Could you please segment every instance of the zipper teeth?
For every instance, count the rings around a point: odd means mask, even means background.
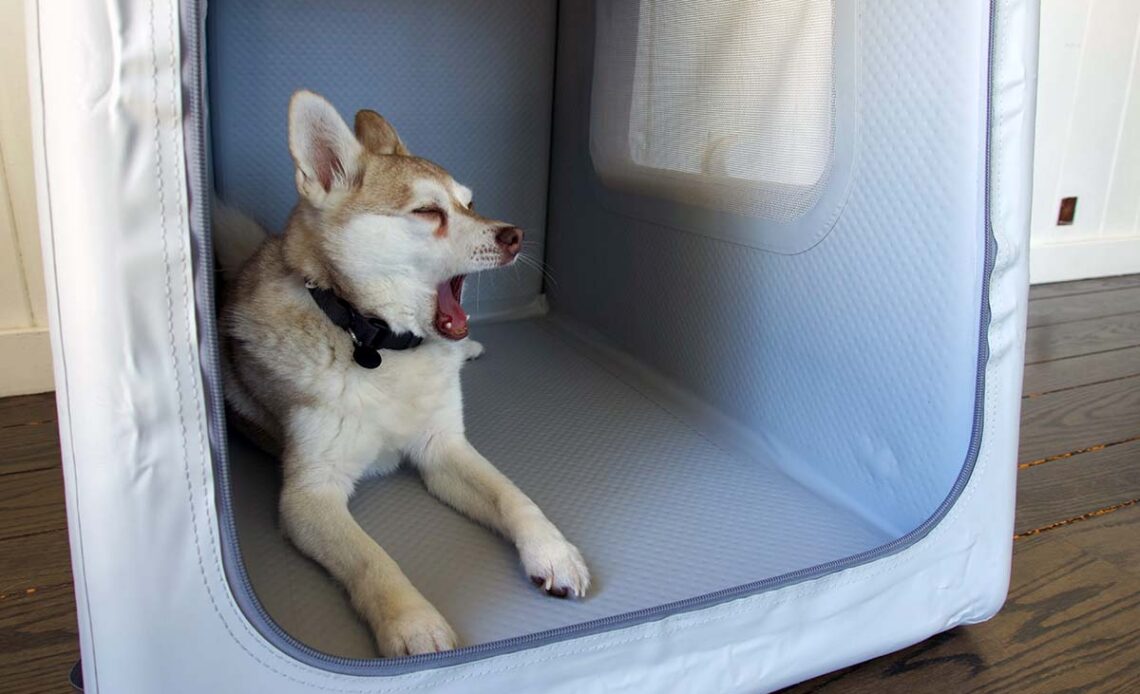
[[[230,548],[232,556],[225,567],[229,581],[237,581],[246,599],[238,604],[251,606],[255,613],[249,620],[278,647],[308,664],[351,675],[396,675],[432,667],[443,667],[621,627],[627,627],[775,589],[862,565],[901,551],[925,537],[947,514],[971,479],[980,447],[984,423],[985,368],[989,358],[988,331],[990,320],[989,287],[996,249],[991,216],[992,192],[991,188],[994,54],[998,0],[990,0],[987,66],[984,184],[984,263],[979,331],[974,420],[965,464],[946,498],[926,521],[909,533],[865,552],[762,580],[670,603],[563,627],[445,652],[389,659],[360,659],[329,655],[297,641],[274,621],[257,598],[241,557],[231,495],[221,387],[216,378],[207,378],[208,388],[214,399],[210,418],[219,434],[213,455],[219,495],[219,514],[224,516],[223,549]],[[200,69],[205,58],[199,52],[206,36],[201,0],[193,2],[198,39],[190,50],[199,54],[191,59],[191,78],[195,84],[193,117],[197,120],[198,143],[187,149],[197,158],[199,182],[203,191],[209,190],[208,165],[205,155],[206,122],[203,116],[205,88]],[[213,278],[206,273],[207,297],[200,303],[211,313],[203,319],[205,348],[202,359],[213,374],[218,374],[218,343],[213,312]],[[203,204],[198,214],[207,258],[213,256],[208,205]]]

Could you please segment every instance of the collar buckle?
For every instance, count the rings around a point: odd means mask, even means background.
[[[331,322],[348,334],[354,346],[353,357],[354,361],[363,368],[372,369],[377,368],[382,362],[380,350],[400,351],[414,348],[423,342],[423,338],[411,332],[394,333],[384,319],[366,315],[332,290],[321,288],[312,279],[305,279],[305,286],[313,300]],[[362,340],[356,329],[363,328],[367,338]]]

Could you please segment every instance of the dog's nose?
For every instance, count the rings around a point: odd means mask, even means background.
[[[503,227],[496,233],[496,241],[505,253],[512,257],[517,255],[521,249],[523,234],[522,230],[515,227]]]

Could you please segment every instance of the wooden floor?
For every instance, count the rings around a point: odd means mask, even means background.
[[[1140,692],[1140,275],[1036,287],[1031,292],[1023,406],[1013,579],[1004,611],[988,623],[953,630],[901,651],[794,687],[788,692],[1018,692]],[[53,397],[46,395],[0,400],[0,692],[65,692],[66,673],[77,657],[76,629]]]

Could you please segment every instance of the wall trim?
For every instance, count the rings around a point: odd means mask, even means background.
[[[0,397],[46,392],[54,390],[50,340],[48,328],[19,328],[15,329],[0,330]]]
[[[1091,239],[1086,241],[1030,244],[1030,280],[1032,284],[1066,281],[1090,278],[1140,273],[1140,235],[1131,237]]]

